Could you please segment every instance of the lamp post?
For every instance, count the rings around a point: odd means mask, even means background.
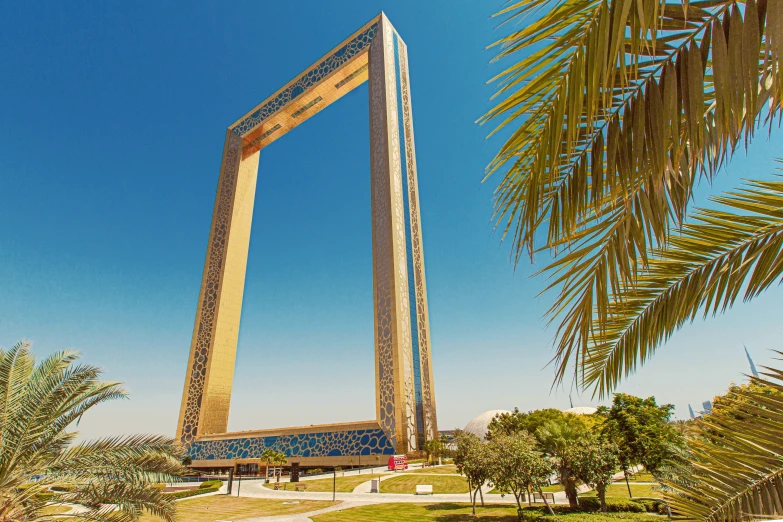
[[[335,501],[336,497],[336,469],[337,468],[333,469],[333,501]]]

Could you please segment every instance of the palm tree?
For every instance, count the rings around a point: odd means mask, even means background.
[[[684,516],[709,522],[733,522],[779,518],[783,513],[783,490],[780,486],[783,475],[783,465],[780,458],[780,449],[783,445],[783,371],[766,367],[765,379],[751,378],[750,386],[735,387],[725,396],[716,401],[711,414],[691,423],[688,429],[688,470],[678,463],[672,477],[666,477],[663,483],[667,491],[665,495],[673,510]]]
[[[269,483],[268,477],[269,467],[273,463],[275,451],[270,448],[266,448],[260,455],[261,460],[265,462],[267,466],[265,483]]]
[[[535,436],[541,446],[547,454],[555,457],[560,483],[566,494],[571,508],[578,508],[577,478],[574,468],[574,464],[571,460],[571,452],[568,451],[569,447],[575,444],[587,435],[583,423],[565,421],[548,421],[537,429]]]
[[[759,126],[771,127],[774,116],[781,114],[783,38],[783,3],[766,0],[523,0],[508,6],[497,14],[509,22],[525,21],[497,43],[498,57],[518,60],[497,76],[499,102],[480,122],[498,121],[497,128],[512,131],[487,170],[504,175],[496,192],[496,224],[512,242],[512,257],[516,263],[525,252],[548,250],[555,258],[543,271],[552,276],[548,289],[559,293],[547,315],[558,324],[555,363],[558,383],[571,370],[578,385],[606,396],[685,321],[693,319],[700,311],[714,313],[732,305],[744,282],[754,287],[742,297],[752,299],[779,275],[781,252],[775,234],[757,228],[760,222],[776,212],[766,198],[778,188],[754,182],[741,193],[720,198],[735,215],[722,214],[714,236],[687,261],[681,259],[683,240],[677,231],[688,221],[690,201],[697,183],[711,180],[737,148],[747,147]],[[713,229],[711,211],[698,211],[696,230]],[[676,277],[663,277],[660,272],[672,262],[679,271]],[[745,211],[762,213],[745,224]],[[694,229],[686,228],[686,238],[693,239]]]
[[[280,469],[279,473],[276,472],[276,481],[279,482],[282,472],[282,468],[287,461],[287,457],[285,453],[281,452],[274,452],[273,458],[273,462],[276,467],[275,470],[279,465]]]
[[[64,517],[95,521],[129,522],[138,520],[142,513],[147,512],[168,521],[175,520],[175,502],[154,485],[159,482],[172,480],[183,472],[180,461],[183,455],[179,446],[170,438],[148,435],[113,437],[73,444],[78,432],[68,430],[92,407],[107,401],[127,397],[118,383],[99,381],[101,370],[93,366],[76,363],[79,354],[71,351],[57,352],[37,364],[28,342],[20,342],[9,350],[0,349],[0,522],[26,522],[51,519],[42,512],[52,489],[60,491],[50,501],[56,504],[76,504],[82,506],[83,513]]]

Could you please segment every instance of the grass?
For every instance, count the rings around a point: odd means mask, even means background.
[[[635,475],[635,478],[630,480],[631,483],[636,482],[657,482],[654,477],[650,473],[646,472],[642,472]],[[624,478],[619,479],[624,483]]]
[[[402,493],[415,494],[416,484],[433,485],[433,494],[468,493],[469,490],[466,479],[460,476],[436,475],[408,474],[398,476],[382,481],[380,487],[381,493]]]
[[[378,474],[366,474],[364,475],[357,475],[342,477],[337,477],[336,482],[336,492],[351,492],[360,484],[381,476]],[[299,483],[307,485],[307,492],[329,492],[333,491],[333,477],[323,478],[325,479],[304,480]],[[281,490],[284,486],[287,490],[295,490],[295,484],[291,483],[280,483]],[[274,489],[274,481],[263,485],[270,489]]]
[[[635,484],[631,481],[630,485],[633,498],[662,498],[662,492],[653,489],[655,485]],[[623,481],[622,483],[615,483],[607,488],[607,497],[620,498],[629,498],[628,491],[626,485]],[[596,496],[596,491],[591,491],[581,495],[585,496]]]
[[[549,492],[554,493],[563,491],[563,488],[558,484],[554,484],[549,486],[545,486],[541,488],[542,492]],[[498,489],[494,489],[489,492],[491,494],[501,494],[506,493]]]
[[[406,473],[433,474],[458,474],[457,469],[455,465],[444,465],[440,466],[428,467],[420,469],[406,471]]]
[[[178,520],[190,522],[214,522],[218,520],[247,518],[254,517],[302,513],[317,510],[333,505],[332,501],[289,501],[297,504],[284,504],[282,500],[273,500],[242,497],[238,498],[221,495],[202,498],[195,497],[177,503],[177,514]],[[142,516],[139,522],[161,522],[159,518],[149,515]]]
[[[446,522],[517,522],[516,505],[477,507],[477,516],[472,516],[470,504],[452,503],[419,504],[403,503],[390,503],[366,506],[331,512],[313,517],[315,522],[395,522],[403,520],[436,520]],[[616,522],[623,520],[655,521],[661,518],[652,516],[613,514],[614,518],[608,519],[603,517],[599,514],[576,514],[574,515],[558,515],[566,522],[571,518],[594,520],[598,522],[609,520]]]

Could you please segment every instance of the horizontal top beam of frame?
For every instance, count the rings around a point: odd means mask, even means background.
[[[378,33],[380,21],[384,15],[381,14],[374,18],[303,72],[229,127],[234,133],[243,138],[246,149],[252,152],[263,148],[367,80],[368,52],[371,42]]]

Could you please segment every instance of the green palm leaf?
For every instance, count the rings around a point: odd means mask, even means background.
[[[730,394],[722,398],[711,414],[689,428],[688,443],[692,474],[687,481],[664,481],[667,499],[673,509],[679,514],[700,520],[719,522],[735,522],[760,519],[783,515],[783,457],[780,452],[783,442],[783,371],[767,368],[769,380],[752,378],[750,386],[738,387]]]
[[[528,17],[523,27],[497,42],[499,59],[514,57],[523,50],[528,54],[495,78],[501,102],[479,121],[499,120],[498,129],[516,126],[489,167],[488,174],[503,171],[496,198],[496,216],[504,237],[511,236],[514,261],[518,261],[524,250],[550,249],[559,257],[548,269],[560,294],[547,314],[559,322],[556,359],[558,380],[563,378],[570,363],[579,377],[587,356],[588,338],[606,327],[611,297],[634,284],[636,271],[647,266],[649,252],[666,245],[671,229],[684,223],[693,188],[700,178],[709,179],[736,148],[751,139],[758,119],[768,122],[779,112],[783,87],[779,64],[783,51],[783,7],[779,2],[718,0],[671,2],[656,0],[535,0],[515,3],[500,13],[509,22]],[[547,11],[536,19],[532,13]]]
[[[726,207],[722,209],[701,209],[694,212],[693,221],[684,226],[682,234],[671,236],[668,249],[656,252],[634,285],[617,294],[609,304],[605,326],[602,332],[591,337],[583,372],[584,386],[594,386],[598,395],[605,395],[621,380],[653,354],[656,348],[687,321],[691,321],[700,314],[707,315],[722,312],[739,298],[750,300],[783,277],[783,179],[768,182],[748,181],[744,189],[713,199]]]
[[[93,406],[126,396],[119,384],[100,381],[101,370],[95,366],[75,364],[79,355],[70,351],[54,353],[37,365],[28,342],[21,342],[9,350],[0,349],[0,520],[23,522],[53,519],[41,513],[51,486],[67,487],[67,493],[57,494],[53,502],[83,505],[82,512],[72,515],[58,515],[57,520],[66,518],[123,522],[137,521],[142,513],[150,513],[168,521],[174,521],[174,500],[154,486],[158,483],[173,480],[184,472],[180,464],[181,448],[170,438],[146,435],[109,438],[73,445],[77,432],[68,430]]]

